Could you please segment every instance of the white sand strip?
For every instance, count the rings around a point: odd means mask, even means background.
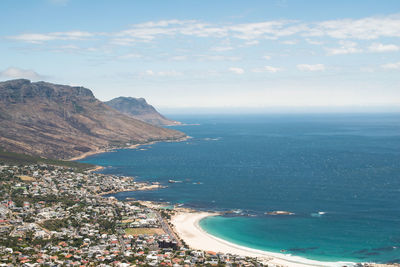
[[[193,249],[233,254],[242,256],[255,257],[261,259],[271,265],[300,267],[319,266],[331,266],[335,267],[342,266],[353,266],[355,263],[345,262],[323,262],[311,260],[302,257],[286,255],[279,253],[270,252],[249,248],[243,246],[237,245],[211,235],[204,231],[199,225],[199,221],[204,218],[210,216],[216,216],[216,213],[198,212],[178,212],[171,220],[176,232],[185,242],[188,245]]]

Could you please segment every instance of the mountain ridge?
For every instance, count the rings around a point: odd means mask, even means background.
[[[34,82],[24,79],[0,82],[0,142],[2,147],[8,151],[59,159],[66,159],[78,156],[84,153],[118,147],[124,147],[129,145],[156,141],[177,140],[186,136],[182,133],[174,130],[154,126],[121,113],[111,108],[96,98],[90,89],[79,86],[73,86],[54,84],[46,82]]]
[[[180,122],[168,119],[157,111],[152,105],[148,104],[146,100],[143,98],[126,97],[120,96],[109,101],[103,102],[107,105],[127,115],[131,116],[136,119],[138,119],[151,124],[159,126],[166,126],[177,125],[181,124]]]

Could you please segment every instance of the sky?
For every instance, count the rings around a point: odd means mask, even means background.
[[[86,87],[92,90],[97,98],[104,101],[120,96],[144,97],[153,105],[166,112],[185,112],[189,110],[271,111],[275,110],[390,111],[400,111],[400,0],[356,0],[352,1],[288,0],[253,1],[217,0],[187,1],[177,0],[148,0],[144,1],[120,0],[0,0],[0,81],[20,78]]]

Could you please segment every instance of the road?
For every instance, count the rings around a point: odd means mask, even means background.
[[[156,212],[157,216],[159,221],[160,221],[162,228],[166,234],[167,233],[175,242],[177,242],[178,247],[181,247],[182,245],[182,244],[177,236],[170,226],[166,221],[157,210]]]
[[[126,250],[125,242],[124,241],[121,235],[118,235],[118,239],[120,244],[121,250],[121,254],[124,255]]]

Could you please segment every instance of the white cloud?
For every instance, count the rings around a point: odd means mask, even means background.
[[[307,38],[305,39],[307,43],[314,45],[321,45],[325,43],[321,41],[317,41],[312,39]]]
[[[252,23],[240,24],[232,26],[226,28],[227,31],[231,33],[233,37],[240,39],[246,40],[261,39],[276,39],[280,36],[288,36],[292,35],[301,31],[302,27],[298,27],[298,25],[292,26],[288,26],[293,23],[293,21],[283,20],[279,20],[275,21],[268,21],[264,22]]]
[[[184,74],[182,73],[174,70],[160,71],[156,72],[152,70],[146,70],[145,72],[140,74],[140,76],[150,76],[167,77],[174,77],[181,76]]]
[[[223,27],[211,26],[213,25],[198,22],[194,20],[167,20],[163,21],[152,21],[134,25],[129,29],[119,32],[115,34],[116,38],[115,39],[116,43],[121,42],[121,40],[126,41],[132,42],[134,40],[144,40],[149,41],[153,40],[158,37],[170,37],[178,35],[183,35],[199,37],[225,37],[227,34],[227,30]]]
[[[230,71],[236,74],[240,74],[239,75],[244,73],[245,72],[244,69],[236,67],[232,67],[228,69],[230,70],[228,71]]]
[[[324,21],[313,23],[307,23],[299,21],[289,20],[276,20],[230,25],[222,25],[205,23],[194,20],[182,20],[152,21],[134,25],[130,29],[117,33],[119,37],[130,37],[142,39],[152,40],[159,36],[166,36],[183,35],[199,37],[212,37],[219,38],[230,37],[245,40],[247,40],[246,45],[250,45],[259,44],[255,41],[262,39],[277,39],[283,37],[288,37],[297,34],[308,37],[316,36],[320,37],[325,36],[336,39],[376,39],[380,37],[400,37],[400,15],[390,15],[392,16],[374,17],[368,17],[360,19],[344,19]],[[314,44],[321,44],[321,42],[312,40],[307,38],[309,43]],[[293,44],[297,41],[283,41],[287,44]]]
[[[58,48],[61,50],[77,50],[81,48],[75,45],[71,45],[71,44],[69,45],[63,45]]]
[[[395,62],[397,63],[389,63],[381,65],[382,68],[385,69],[392,70],[396,69],[400,69],[400,62]]]
[[[166,27],[172,25],[181,25],[193,23],[197,22],[194,20],[181,20],[173,19],[171,20],[163,20],[154,22],[154,21],[147,22],[133,25],[133,27],[141,28],[156,27]]]
[[[155,73],[151,70],[147,70],[146,69],[145,74],[151,76],[155,75]]]
[[[248,46],[258,45],[260,42],[257,40],[253,40],[245,42],[245,45]]]
[[[337,39],[356,39],[367,40],[376,39],[382,37],[400,37],[400,16],[398,14],[394,15],[377,17],[368,17],[360,19],[344,19],[324,21],[310,25],[308,30],[302,35],[309,36],[326,36]]]
[[[110,40],[111,44],[121,46],[129,46],[139,41],[133,38],[114,38]],[[148,42],[147,40],[146,42]]]
[[[183,73],[173,70],[169,71],[161,71],[157,73],[158,76],[167,77],[173,77],[182,76],[183,74]]]
[[[341,47],[339,48],[328,48],[327,50],[329,55],[339,55],[348,54],[361,53],[362,51],[363,50],[358,48],[352,47]]]
[[[188,57],[184,55],[180,55],[178,56],[174,56],[170,58],[171,60],[176,61],[183,61],[188,59]]]
[[[297,38],[301,36],[305,37],[306,41],[311,44],[321,44],[321,42],[313,40],[312,37],[328,37],[341,40],[349,39],[354,40],[368,40],[377,39],[383,37],[400,37],[400,14],[377,17],[367,17],[359,19],[342,19],[316,22],[311,23],[293,20],[273,20],[249,23],[233,24],[225,24],[225,25],[201,22],[196,20],[179,20],[175,19],[171,20],[151,21],[132,25],[127,29],[116,32],[107,33],[91,33],[83,31],[76,31],[45,33],[26,33],[7,37],[10,39],[33,43],[39,43],[56,40],[80,40],[95,36],[101,36],[107,38],[112,44],[119,45],[130,45],[136,42],[149,42],[159,38],[172,38],[178,36],[186,36],[202,38],[222,38],[239,39],[244,41],[243,45],[254,45],[259,44],[259,41],[267,39],[276,40],[283,37],[288,38],[293,37]],[[357,49],[353,48],[336,50],[336,54],[345,53],[352,53]],[[286,44],[293,44],[298,41],[289,40],[282,42]]]
[[[258,73],[265,72],[274,73],[284,70],[282,69],[277,67],[269,66],[265,66],[261,68],[256,68],[252,70],[253,72]]]
[[[324,71],[325,69],[325,68],[324,64],[298,64],[296,68],[302,71]]]
[[[356,42],[348,41],[339,41],[339,44],[342,45],[338,48],[326,48],[328,55],[338,55],[349,54],[360,53],[364,51],[358,47],[358,45]]]
[[[290,45],[294,45],[298,43],[298,41],[296,40],[288,40],[280,42],[283,44]]]
[[[242,59],[241,57],[236,56],[232,56],[214,55],[198,55],[196,56],[195,56],[198,60],[203,62],[206,61],[238,61]]]
[[[99,47],[88,47],[75,45],[71,44],[69,44],[65,45],[55,46],[51,48],[45,47],[39,47],[35,48],[38,52],[39,50],[44,51],[48,51],[60,53],[79,54],[79,55],[91,53],[100,52],[105,53],[103,54],[109,53],[109,50]]]
[[[19,68],[10,67],[5,70],[1,72],[0,73],[0,77],[11,79],[23,78],[33,80],[39,80],[44,78],[45,77],[32,70],[21,69]]]
[[[271,58],[271,56],[267,55],[263,56],[262,58],[266,60],[270,60]]]
[[[146,40],[148,41],[153,40],[159,37],[170,37],[178,35],[183,35],[197,37],[207,37],[220,38],[231,37],[239,39],[246,40],[245,45],[256,45],[260,43],[257,39],[276,39],[281,36],[288,36],[304,31],[308,27],[303,24],[298,24],[294,21],[282,20],[270,21],[232,25],[221,25],[205,23],[193,20],[169,20],[167,21],[152,21],[139,24],[133,25],[128,29],[116,33],[113,42],[125,44],[134,40],[141,41]]]
[[[233,50],[233,47],[229,46],[224,46],[226,47],[219,46],[221,47],[215,47],[211,48],[212,51],[221,52],[232,50]]]
[[[6,37],[9,39],[26,42],[31,43],[39,44],[45,42],[45,41],[62,40],[82,40],[94,36],[94,34],[88,32],[76,31],[72,31],[68,32],[56,32],[45,34],[38,34],[34,33],[30,34],[22,34],[14,36],[12,36]]]
[[[380,53],[385,52],[393,52],[398,51],[400,50],[400,46],[399,46],[392,44],[384,44],[378,43],[374,43],[370,46],[369,47],[369,51],[374,52]]]
[[[134,53],[127,53],[129,54],[125,54],[118,57],[120,59],[130,59],[141,58],[142,56],[142,55]]]
[[[173,28],[157,28],[151,27],[153,28],[136,28],[128,30],[123,31],[117,34],[117,37],[124,37],[122,38],[118,38],[115,40],[145,40],[149,41],[154,39],[158,36],[162,35],[167,36],[173,36],[177,33],[176,32]]]
[[[12,36],[8,37],[8,39],[12,39],[16,40],[21,41],[32,43],[41,43],[45,41],[55,40],[54,39],[54,37],[44,34],[20,34],[22,35]]]

